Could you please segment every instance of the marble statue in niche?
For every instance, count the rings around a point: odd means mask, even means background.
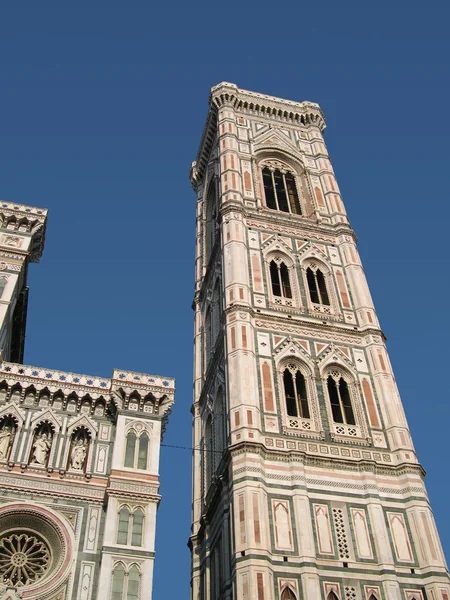
[[[32,448],[31,462],[39,465],[46,466],[50,452],[53,438],[52,434],[51,427],[47,425],[44,425],[38,429],[36,433]]]
[[[70,469],[78,471],[83,471],[85,466],[89,447],[89,434],[87,430],[83,428],[73,433],[69,459],[69,465]]]
[[[10,425],[3,423],[0,429],[0,459],[8,459],[9,452],[12,442],[13,435],[14,433],[13,429]]]
[[[76,470],[82,470],[86,456],[87,452],[86,446],[83,440],[79,438],[74,444],[72,448],[71,455],[71,467]]]

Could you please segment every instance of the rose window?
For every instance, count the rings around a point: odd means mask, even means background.
[[[21,532],[3,536],[0,539],[0,576],[3,583],[15,586],[24,586],[32,584],[38,581],[45,575],[49,568],[51,563],[51,556],[49,548],[42,538],[33,532]]]

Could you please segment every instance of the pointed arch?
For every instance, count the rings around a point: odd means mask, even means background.
[[[208,363],[211,355],[212,349],[212,313],[211,308],[209,305],[206,310],[205,318],[204,323],[204,334],[205,356],[205,367]]]
[[[134,563],[130,568],[128,574],[127,596],[127,600],[139,600],[140,596],[140,590],[141,574],[139,568]]]
[[[128,545],[128,535],[130,519],[130,509],[126,506],[122,506],[119,512],[118,516],[117,539],[117,544]]]
[[[283,371],[283,386],[285,401],[287,415],[294,417],[310,418],[310,413],[307,390],[305,378],[302,372],[297,367],[295,363],[286,365]]]
[[[139,507],[133,512],[132,521],[131,545],[139,547],[142,546],[143,539],[144,523],[144,511]]]
[[[115,564],[112,575],[111,594],[111,600],[122,600],[124,591],[125,581],[125,569],[124,564],[120,562]]]
[[[221,283],[218,277],[214,286],[212,297],[212,324],[211,322],[213,346],[219,335],[221,327],[221,315],[222,311],[221,300]]]
[[[220,386],[217,391],[213,404],[213,414],[214,418],[213,423],[213,443],[214,447],[213,460],[213,472],[217,468],[219,464],[226,446],[227,435],[226,428],[226,409],[223,388]]]
[[[31,447],[31,451],[29,461],[30,464],[38,465],[44,467],[48,467],[51,452],[55,435],[55,427],[53,423],[47,420],[39,423],[35,428]]]
[[[288,585],[287,587],[285,587],[281,595],[281,599],[279,600],[297,600],[296,596],[293,591]]]
[[[339,600],[338,596],[336,594],[332,589],[328,594],[327,596],[327,600]]]
[[[368,599],[369,600],[379,600],[379,598],[377,596],[376,597],[374,593],[371,593]]]
[[[19,403],[21,398],[22,392],[22,386],[18,383],[15,384],[15,385],[11,387],[10,400],[12,402]]]
[[[92,435],[90,430],[83,425],[81,425],[74,428],[70,436],[70,443],[67,468],[76,471],[81,472],[85,471],[88,460],[91,438]]]
[[[205,494],[208,489],[212,478],[213,468],[213,438],[212,421],[212,417],[210,413],[205,424],[204,439],[204,445],[203,452],[204,462],[205,484]]]
[[[217,209],[217,193],[216,186],[217,188],[216,178],[212,177],[208,185],[206,195],[205,218],[206,223],[205,232],[205,262],[207,264],[212,253],[214,247],[216,235]]]
[[[138,454],[137,461],[137,469],[147,470],[148,458],[149,439],[147,433],[143,432],[139,438]]]
[[[137,438],[136,434],[134,430],[130,430],[126,437],[126,444],[125,453],[124,466],[128,468],[134,468],[134,461]]]
[[[340,423],[348,425],[356,425],[355,415],[350,394],[349,385],[346,379],[339,373],[332,373],[327,376],[327,387],[333,419],[335,423]]]
[[[5,461],[9,460],[11,452],[16,435],[18,426],[17,421],[17,417],[10,414],[5,414],[0,417],[0,460]]]

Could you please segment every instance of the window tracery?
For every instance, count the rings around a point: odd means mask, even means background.
[[[299,299],[298,288],[293,259],[289,256],[279,251],[270,251],[266,254],[264,259],[271,302],[272,304],[281,306],[292,307],[299,304]]]
[[[342,436],[368,439],[367,426],[364,418],[359,384],[355,378],[347,369],[335,364],[329,366],[325,371],[323,377],[323,385],[326,392],[327,400],[327,409],[332,437],[337,436]]]
[[[122,562],[115,564],[112,575],[111,595],[110,600],[140,600],[141,577],[141,573],[136,564],[131,565],[127,570],[124,565]]]
[[[50,550],[45,540],[35,532],[32,533],[24,531],[5,535],[0,538],[0,579],[3,583],[17,587],[33,584],[43,578],[51,565],[51,557]]]
[[[285,165],[278,163],[269,162],[262,166],[262,177],[265,201],[267,208],[298,215],[302,214],[295,178],[295,173],[291,170],[287,169]]]
[[[280,297],[291,299],[292,298],[292,294],[288,268],[284,262],[280,259],[276,260],[272,259],[269,266],[270,270],[272,290],[273,296]]]
[[[144,511],[138,507],[132,511],[126,506],[124,506],[120,509],[118,518],[117,541],[118,544],[138,547],[142,546],[143,541]]]
[[[310,367],[293,356],[281,359],[278,370],[278,377],[281,400],[284,429],[287,433],[312,435],[316,437],[321,435],[321,421],[316,388]]]
[[[334,422],[349,425],[355,425],[355,419],[347,382],[344,379],[339,372],[332,371],[327,379],[327,384],[333,418]]]
[[[131,429],[126,436],[126,441],[124,466],[128,468],[133,468],[141,470],[147,469],[148,461],[149,438],[145,431],[141,431],[138,436],[134,429]]]
[[[302,263],[303,279],[306,288],[309,310],[313,314],[339,315],[340,311],[335,292],[331,271],[326,264],[314,258],[308,258]]]
[[[206,264],[209,262],[215,242],[216,237],[217,211],[217,205],[216,182],[215,177],[209,182],[206,199],[206,208],[205,212],[206,218],[206,226],[205,243],[206,253],[205,251]]]
[[[320,304],[329,306],[330,304],[329,298],[324,275],[320,269],[315,264],[313,267],[309,266],[306,271],[308,286],[311,302],[315,304]]]

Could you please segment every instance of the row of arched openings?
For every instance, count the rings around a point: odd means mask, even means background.
[[[48,466],[52,448],[55,442],[56,433],[54,425],[50,421],[46,421],[37,425],[34,430],[28,458],[28,464],[46,467]],[[84,471],[86,467],[88,460],[91,441],[91,432],[83,426],[77,428],[71,433],[69,450],[67,454],[67,463],[64,468],[78,471]],[[16,436],[18,431],[18,425],[15,419],[12,415],[7,415],[0,419],[0,460],[8,462],[11,458],[11,454]]]
[[[113,569],[112,580],[112,585],[111,600],[139,600],[140,596],[141,578],[141,574],[137,565],[132,565],[127,570],[122,563],[117,563]]]
[[[297,600],[297,599],[294,593],[291,588],[287,587],[283,590],[283,591],[281,595],[281,600]],[[331,590],[328,594],[327,596],[327,600],[339,600],[339,599],[335,592]],[[369,596],[368,600],[378,600],[378,599],[373,593]],[[414,600],[416,599],[411,599]]]
[[[204,465],[205,481],[205,491],[207,491],[213,475],[218,467],[227,444],[226,415],[225,398],[221,387],[217,393],[214,401],[212,413],[208,417],[206,421],[202,452]]]
[[[143,540],[144,514],[143,510],[141,508],[137,508],[132,512],[126,505],[120,509],[119,513],[117,535],[117,544],[139,547],[142,546]]]
[[[17,404],[23,403],[28,406],[35,406],[46,407],[53,406],[59,410],[65,406],[67,412],[75,412],[79,409],[81,413],[88,414],[93,413],[97,416],[104,416],[106,406],[105,399],[101,397],[94,401],[88,393],[81,398],[73,391],[67,396],[60,390],[52,394],[47,387],[44,388],[39,391],[32,385],[24,389],[18,382],[10,388],[4,380],[0,385],[0,402],[5,402],[8,400]]]
[[[273,296],[290,299],[292,298],[292,290],[289,269],[283,261],[272,259],[269,266],[272,292]],[[311,302],[315,304],[319,304],[329,306],[330,302],[325,275],[320,268],[313,269],[309,266],[306,270],[306,276],[309,294]]]
[[[131,430],[126,437],[126,442],[124,464],[125,467],[143,470],[147,469],[148,458],[149,440],[148,436],[144,431],[138,436],[134,430]]]
[[[283,387],[286,410],[287,415],[291,417],[298,417],[309,419],[311,414],[306,382],[304,375],[298,368],[296,364],[289,364],[283,371]],[[334,422],[343,424],[352,425],[356,424],[348,383],[341,374],[327,376],[327,388],[331,411]]]

